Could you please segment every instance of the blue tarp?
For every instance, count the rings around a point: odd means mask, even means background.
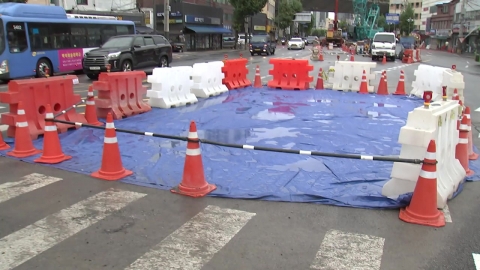
[[[187,136],[190,121],[195,120],[201,138],[223,142],[313,151],[390,156],[399,154],[400,146],[397,142],[400,128],[404,125],[408,112],[422,104],[421,100],[407,97],[364,95],[334,91],[286,91],[246,88],[204,100],[192,106],[169,109],[154,109],[150,112],[114,122],[117,128]],[[381,196],[381,188],[389,178],[392,166],[391,162],[329,158],[228,148],[202,144],[203,163],[207,180],[219,187],[209,195],[220,197],[302,202],[314,202],[354,207],[375,208],[397,208],[408,203],[408,194],[397,201]],[[186,146],[185,142],[121,133],[117,133],[124,166],[135,173],[126,178],[122,182],[168,190],[181,182]],[[100,168],[104,131],[95,129],[82,128],[60,135],[64,152],[74,158],[52,167],[88,174]],[[471,166],[478,174],[469,179],[480,179],[480,161],[471,162]],[[42,148],[42,138],[34,142],[38,148]],[[35,158],[26,158],[30,162]]]

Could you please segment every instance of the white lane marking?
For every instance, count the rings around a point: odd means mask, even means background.
[[[478,254],[472,253],[473,258],[476,269],[476,270],[480,270],[480,254]]]
[[[14,182],[8,182],[0,185],[0,203],[4,202],[28,192],[35,190],[62,180],[62,178],[58,178],[36,173],[32,173],[23,177],[23,180]]]
[[[268,77],[272,77],[272,75],[268,75],[266,76],[262,76],[261,78],[262,80],[268,78]]]
[[[2,132],[7,131],[9,126],[7,125],[0,125],[0,132]]]
[[[480,107],[476,109],[475,108],[475,112],[480,112]]]
[[[445,221],[449,223],[452,223],[452,220],[450,212],[448,205],[444,205],[446,206],[442,209],[440,210],[444,213]]]
[[[334,230],[327,231],[327,233],[315,258],[315,259],[310,268],[313,269],[322,269],[341,270],[345,269],[370,270],[380,270],[381,262],[385,238],[367,235],[350,233]]]
[[[128,204],[145,196],[145,194],[127,191],[118,191],[111,189],[95,195],[34,223],[1,239],[0,240],[0,270],[10,270],[20,265],[61,242],[110,215],[113,211],[117,211],[124,207]]]
[[[7,107],[1,106],[0,105],[0,109],[3,109]]]
[[[171,270],[175,269],[190,270],[199,270],[249,222],[256,214],[237,210],[222,208],[215,206],[207,206],[205,209],[163,240],[149,251],[125,269],[131,270],[136,269],[154,269]]]

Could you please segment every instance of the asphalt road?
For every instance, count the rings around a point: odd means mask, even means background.
[[[442,270],[475,269],[473,253],[480,253],[480,236],[478,232],[480,221],[480,184],[468,182],[460,196],[449,202],[446,227],[438,229],[407,224],[400,221],[396,210],[369,210],[300,203],[285,203],[245,200],[206,198],[195,199],[174,195],[168,192],[115,182],[100,181],[87,176],[36,165],[32,165],[6,158],[0,158],[0,269],[156,269],[251,270],[281,269],[290,270],[317,269],[344,270],[357,269],[408,270],[415,269]],[[480,82],[480,68],[467,59],[455,55],[438,52],[424,52],[424,63],[447,67],[453,64],[463,73],[466,84],[466,105],[476,109],[480,102],[480,96],[476,90],[476,83]],[[405,71],[408,91],[417,64],[406,65],[398,62],[377,65],[376,71],[388,70],[389,91],[394,92],[400,69]],[[248,57],[252,80],[255,68],[259,64],[264,83],[268,80],[269,57]],[[222,55],[192,59],[180,58],[173,65],[190,65],[195,62],[221,60]],[[283,57],[308,58],[309,51],[289,51],[279,48],[275,56]],[[315,74],[320,67],[327,68],[336,60],[336,55],[327,55],[324,62],[314,62]],[[80,75],[80,83],[74,90],[85,96],[90,81]],[[479,112],[472,112],[473,125],[480,126]],[[475,129],[474,138],[478,147],[478,133]]]

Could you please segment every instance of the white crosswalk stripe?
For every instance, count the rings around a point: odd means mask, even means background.
[[[0,240],[0,270],[7,270],[12,269],[18,266],[59,243],[108,216],[112,211],[116,211],[124,207],[128,204],[145,196],[144,194],[126,191],[109,190],[100,193],[34,223],[1,239]]]
[[[377,237],[368,235],[356,234],[334,230],[327,231],[327,233],[316,256],[314,261],[311,266],[311,269],[347,269],[370,270],[379,270],[381,265],[381,260],[383,252],[384,238]]]
[[[32,173],[32,174],[25,176],[23,180],[15,182],[8,182],[0,185],[0,203],[11,199],[23,194],[62,180],[61,178],[52,177],[41,174],[36,173]]]
[[[209,205],[167,236],[152,243],[141,253],[136,255],[121,265],[127,270],[154,270],[158,269],[167,270],[179,269],[186,270],[200,270],[212,260],[257,214],[250,212]],[[125,208],[130,204],[146,196],[146,194],[115,189],[108,189],[90,197],[78,202],[35,222],[0,239],[0,270],[10,270],[24,264],[31,264],[36,257],[42,258],[49,255],[42,254],[67,240],[72,241],[83,231],[87,232],[89,228],[106,218]],[[331,230],[325,235],[316,255],[312,254],[307,265],[312,269],[330,269],[334,270],[353,269],[380,269],[381,260],[383,252],[384,241],[381,237]],[[0,203],[22,196],[26,196],[30,193],[59,183],[63,179],[40,174],[33,173],[16,182],[8,182],[0,185]],[[138,234],[130,234],[130,237],[138,237]],[[57,269],[64,266],[56,265]],[[126,251],[130,247],[124,246]]]
[[[255,214],[247,212],[230,209],[226,209],[215,206],[208,206],[203,211],[198,214],[176,231],[171,234],[149,252],[144,255],[131,265],[128,270],[158,269],[171,270],[177,269],[190,270],[199,270],[224,246],[240,231]]]

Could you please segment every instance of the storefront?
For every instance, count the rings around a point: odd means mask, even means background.
[[[231,35],[232,31],[223,26],[223,9],[212,7],[179,2],[174,2],[171,6],[171,10],[169,24],[169,30],[170,40],[174,42],[180,42],[185,43],[185,50],[190,51],[213,50],[222,49],[222,35]],[[162,33],[164,28],[163,21],[163,6],[157,6],[157,30]]]

